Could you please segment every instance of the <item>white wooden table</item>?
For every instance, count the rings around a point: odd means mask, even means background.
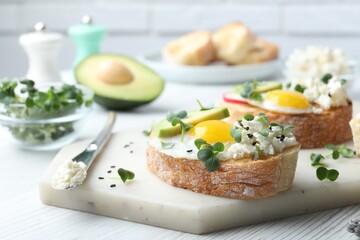
[[[194,239],[357,239],[354,235],[346,231],[346,226],[349,220],[360,215],[360,204],[351,206],[287,218],[279,220],[203,235],[194,235],[95,215],[43,205],[40,201],[38,195],[38,180],[55,155],[57,151],[43,152],[35,152],[18,149],[10,143],[4,132],[0,130],[0,240],[35,239],[59,240],[68,239]],[[172,84],[168,83],[161,97],[149,105],[130,112],[118,112],[118,118],[113,132],[134,128],[146,129],[150,127],[154,121],[163,117],[166,111],[196,108],[196,99],[200,99],[204,104],[213,103],[220,99],[223,92],[229,90],[232,86],[205,86]],[[106,119],[106,110],[96,105],[87,122],[80,138],[92,138],[99,132]],[[360,99],[359,93],[360,83],[352,86],[349,94],[355,99]]]

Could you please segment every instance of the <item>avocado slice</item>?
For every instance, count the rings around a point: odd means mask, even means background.
[[[127,56],[111,54],[95,54],[86,58],[78,64],[74,71],[74,74],[77,81],[93,90],[95,94],[94,100],[99,104],[107,108],[117,110],[125,110],[140,106],[149,103],[158,97],[164,89],[164,81],[160,76],[146,66]]]
[[[186,118],[182,119],[182,121],[189,124],[194,126],[198,123],[208,120],[213,120],[222,119],[230,116],[228,109],[223,107],[217,107],[207,110],[197,110],[188,112],[188,114]],[[170,122],[165,119],[162,120],[153,126],[151,135],[155,137],[162,138],[171,137],[181,133],[181,129],[179,125],[173,126],[172,126]]]
[[[261,93],[282,88],[282,83],[278,81],[262,81],[264,82],[245,83],[238,85],[234,86],[233,91],[240,94],[244,91],[245,86],[249,85],[250,84],[254,87],[252,91],[254,93]]]

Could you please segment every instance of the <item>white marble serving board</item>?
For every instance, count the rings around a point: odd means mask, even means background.
[[[89,141],[82,141],[63,148],[57,155],[42,176],[39,187],[40,199],[45,204],[87,212],[170,229],[199,234],[211,232],[294,215],[360,203],[360,158],[329,160],[325,161],[330,168],[339,169],[340,175],[336,182],[320,181],[316,178],[316,168],[311,166],[309,156],[312,152],[323,153],[328,152],[324,149],[300,150],[295,179],[292,188],[276,196],[261,200],[250,201],[236,200],[210,196],[170,186],[160,180],[147,169],[145,155],[147,138],[138,130],[114,133],[108,144],[94,162],[83,185],[73,190],[54,190],[51,186],[51,178],[59,164],[79,153]],[[124,184],[117,176],[117,171],[119,167],[131,170],[136,173],[135,180]],[[110,184],[117,184],[111,189]],[[97,179],[104,176],[103,180]]]

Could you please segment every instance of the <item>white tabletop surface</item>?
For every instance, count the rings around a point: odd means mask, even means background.
[[[58,151],[36,152],[19,149],[10,142],[4,131],[0,131],[0,236],[1,240],[9,239],[13,240],[22,239],[51,239],[55,240],[72,239],[210,239],[356,239],[355,235],[347,232],[346,227],[349,220],[360,215],[360,204],[356,205],[292,217],[204,235],[197,235],[179,232],[96,215],[44,205],[40,201],[38,195],[38,180]],[[130,112],[118,112],[118,117],[113,132],[135,128],[145,129],[150,127],[153,122],[163,117],[165,112],[169,110],[179,110],[195,107],[195,100],[200,99],[204,104],[213,103],[220,99],[223,92],[229,90],[231,86],[214,85],[210,86],[198,85],[184,85],[169,83],[161,96],[153,103]],[[106,119],[106,110],[96,105],[87,122],[80,138],[92,138],[99,132]],[[350,96],[360,101],[360,84],[353,83],[350,89]]]

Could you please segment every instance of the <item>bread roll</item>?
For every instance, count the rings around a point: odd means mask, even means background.
[[[215,59],[215,50],[211,40],[211,36],[209,32],[205,31],[200,31],[198,32],[193,32],[171,42],[165,46],[162,52],[163,60],[168,63],[179,65],[207,65]]]
[[[300,144],[285,148],[282,153],[268,156],[263,156],[258,160],[253,160],[249,158],[222,160],[219,167],[216,171],[212,172],[207,171],[203,162],[199,160],[191,160],[184,158],[175,158],[161,152],[150,144],[147,149],[147,165],[150,170],[162,180],[174,186],[201,193],[217,196],[231,198],[248,200],[259,199],[275,195],[281,191],[287,190],[292,185],[297,163],[297,158]]]
[[[352,135],[349,123],[352,117],[352,104],[350,100],[348,100],[349,104],[347,106],[337,107],[333,107],[328,110],[324,110],[320,113],[290,114],[285,114],[268,111],[257,107],[246,104],[235,104],[222,101],[219,104],[228,108],[230,115],[229,122],[234,122],[239,119],[240,119],[247,113],[255,115],[262,113],[266,114],[270,121],[282,124],[293,125],[296,127],[292,132],[296,138],[296,140],[300,143],[302,148],[323,148],[327,144],[340,144],[352,138]]]
[[[234,22],[220,29],[213,34],[212,39],[216,50],[216,54],[218,59],[224,61],[229,64],[236,64],[242,61],[253,46],[255,41],[255,37],[251,31],[243,24],[238,22]]]
[[[276,45],[262,39],[258,38],[255,42],[254,46],[250,49],[244,58],[240,61],[235,64],[251,64],[262,63],[267,61],[272,60],[277,58],[279,53],[279,49]]]

